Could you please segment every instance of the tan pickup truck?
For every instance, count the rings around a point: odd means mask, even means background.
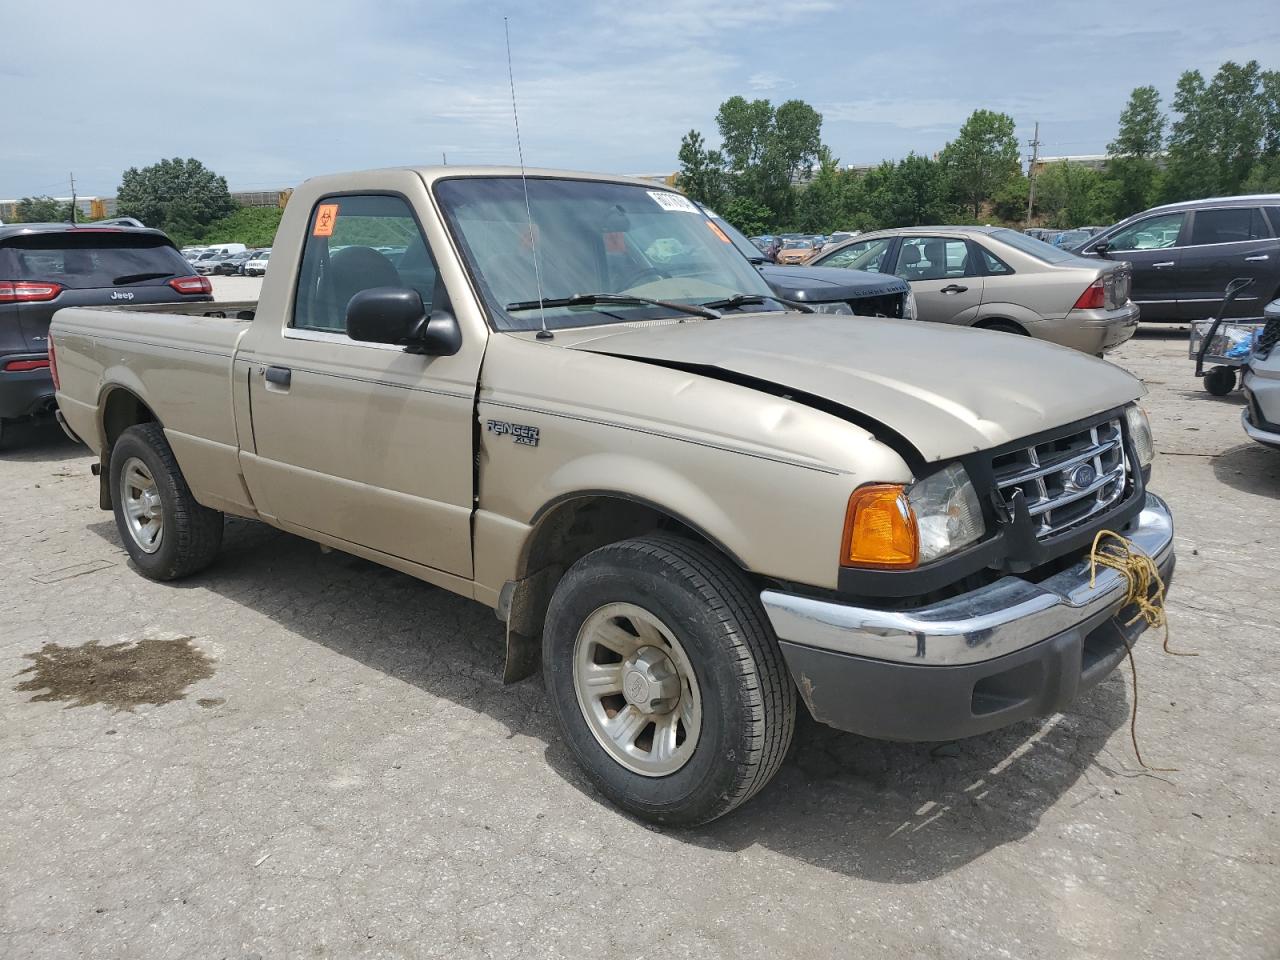
[[[515,681],[540,669],[567,742],[605,795],[634,814],[669,825],[706,822],[740,805],[768,782],[788,750],[798,698],[819,722],[879,739],[938,740],[970,736],[1062,708],[1117,665],[1143,624],[1126,625],[1122,576],[1103,569],[1091,587],[1085,557],[1098,529],[1123,531],[1170,573],[1174,561],[1170,512],[1147,488],[1153,447],[1137,381],[1113,366],[1062,348],[981,331],[811,312],[776,300],[760,274],[698,207],[676,192],[641,181],[576,173],[447,167],[374,171],[312,179],[295,191],[283,218],[259,302],[161,310],[63,309],[53,318],[51,355],[62,422],[100,455],[101,497],[140,573],[162,581],[197,573],[217,558],[224,513],[248,517],[386,565],[493,607],[506,626],[505,678]]]

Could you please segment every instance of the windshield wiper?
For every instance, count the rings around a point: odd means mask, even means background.
[[[175,275],[171,272],[150,272],[125,275],[117,277],[112,281],[114,285],[125,285],[149,280],[167,278]]]
[[[508,303],[505,309],[509,311],[519,311],[535,309],[542,307],[587,306],[598,304],[631,304],[656,306],[682,313],[710,319],[718,319],[721,315],[715,310],[705,305],[684,304],[627,294],[596,293],[594,294],[578,294],[568,297],[551,299],[520,301]]]
[[[745,294],[736,294],[727,298],[703,302],[701,306],[717,310],[732,309],[747,305],[763,304],[767,300],[772,300],[783,305],[793,307],[805,312],[815,312],[813,307],[805,303],[786,299],[773,295]]]

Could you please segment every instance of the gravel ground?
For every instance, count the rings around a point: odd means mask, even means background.
[[[403,576],[252,523],[230,520],[220,562],[182,585],[155,585],[130,570],[109,515],[98,510],[89,457],[51,430],[30,430],[21,448],[0,453],[0,814],[0,957],[607,957],[1280,958],[1278,613],[1276,590],[1280,456],[1243,438],[1238,397],[1213,399],[1193,382],[1182,333],[1148,330],[1114,359],[1147,380],[1160,453],[1153,485],[1176,510],[1180,562],[1169,606],[1174,646],[1199,657],[1169,657],[1149,638],[1138,648],[1141,744],[1148,762],[1177,772],[1143,772],[1128,741],[1129,677],[1122,669],[1063,714],[953,745],[885,745],[802,723],[793,754],[774,783],[741,811],[703,830],[661,833],[623,817],[596,796],[558,741],[539,681],[500,685],[501,628],[488,610]]]

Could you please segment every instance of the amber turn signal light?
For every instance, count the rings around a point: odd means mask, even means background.
[[[889,484],[872,484],[856,489],[849,499],[842,541],[841,565],[887,569],[903,569],[916,567],[919,556],[919,536],[915,517],[902,486]]]

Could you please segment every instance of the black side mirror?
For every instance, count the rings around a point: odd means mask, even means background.
[[[1106,257],[1110,247],[1109,243],[1106,241],[1101,241],[1094,245],[1093,250],[1099,257]]]
[[[377,287],[360,291],[351,298],[346,309],[346,329],[349,337],[355,341],[399,345],[411,353],[445,356],[456,354],[461,347],[461,331],[456,319],[448,310],[438,309],[428,315],[421,296],[415,289],[398,287]]]

